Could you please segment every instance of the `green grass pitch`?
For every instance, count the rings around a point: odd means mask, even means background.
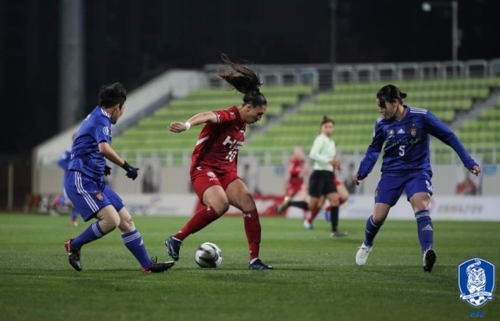
[[[305,231],[299,221],[264,217],[261,221],[263,230],[261,256],[264,262],[275,267],[273,271],[247,271],[248,257],[242,219],[238,217],[224,217],[186,240],[181,249],[181,260],[166,274],[142,275],[138,264],[122,243],[119,232],[115,231],[101,240],[85,246],[82,251],[83,272],[76,272],[69,266],[63,244],[68,237],[75,236],[88,225],[81,222],[79,227],[70,227],[68,217],[56,217],[13,214],[0,216],[0,320],[108,320],[218,320],[302,320],[358,320],[363,321],[392,320],[470,320],[469,311],[483,311],[486,320],[500,320],[500,301],[497,297],[478,310],[459,300],[457,265],[470,258],[481,257],[500,267],[500,223],[482,222],[435,222],[435,247],[439,257],[433,273],[424,273],[415,222],[387,221],[379,234],[367,264],[361,268],[354,263],[355,254],[364,237],[364,221],[343,220],[340,226],[351,233],[345,239],[333,239],[329,236],[327,223],[318,218],[313,231]],[[166,238],[181,227],[188,218],[135,217],[135,222],[151,254],[167,261],[163,243]],[[219,269],[199,269],[193,260],[195,248],[204,241],[214,242],[222,248],[224,260]],[[497,269],[497,288],[500,273]]]

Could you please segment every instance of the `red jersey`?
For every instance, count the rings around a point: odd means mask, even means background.
[[[289,165],[289,169],[290,178],[297,178],[301,177],[302,172],[304,168],[305,163],[304,159],[291,158]]]
[[[220,173],[233,172],[237,172],[237,159],[238,153],[244,142],[246,125],[241,118],[238,107],[234,106],[226,110],[219,110],[213,111],[217,117],[218,123],[207,123],[201,132],[192,155],[192,159],[191,170],[199,166],[204,166],[216,169]]]

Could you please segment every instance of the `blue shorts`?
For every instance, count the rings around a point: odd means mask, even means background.
[[[375,192],[375,203],[382,203],[390,205],[391,207],[396,204],[405,189],[408,201],[415,193],[422,192],[429,193],[431,196],[433,193],[433,189],[431,180],[432,176],[432,172],[428,171],[421,171],[423,172],[400,173],[383,173]]]
[[[103,208],[111,204],[115,208],[118,213],[124,206],[122,199],[103,181],[99,183],[76,171],[69,171],[66,175],[65,184],[64,188],[69,198],[73,204],[73,208],[80,214],[85,222],[96,217],[96,214]]]

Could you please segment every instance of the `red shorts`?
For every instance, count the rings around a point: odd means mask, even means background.
[[[305,188],[304,185],[303,179],[301,178],[292,178],[287,182],[286,186],[286,190],[285,195],[291,197],[292,197],[298,193]]]
[[[194,168],[190,171],[191,181],[194,190],[197,195],[203,204],[203,194],[205,190],[212,186],[216,185],[220,186],[225,190],[230,183],[235,180],[240,178],[239,177],[236,171],[226,172],[219,172],[212,168],[201,166]]]

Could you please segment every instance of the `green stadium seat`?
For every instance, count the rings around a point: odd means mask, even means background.
[[[364,152],[371,140],[374,125],[380,114],[375,102],[375,94],[387,82],[336,84],[333,91],[317,94],[315,102],[303,104],[299,110],[290,114],[286,113],[284,119],[279,123],[266,126],[271,117],[279,115],[283,112],[283,106],[297,104],[301,95],[313,94],[312,86],[264,86],[260,89],[267,97],[269,104],[266,115],[261,122],[247,128],[247,140],[242,151],[255,154],[260,160],[280,164],[286,160],[294,145],[301,145],[307,151],[317,135],[323,114],[333,118],[336,124],[333,138],[341,152]],[[242,94],[222,88],[194,91],[184,98],[172,101],[170,105],[156,111],[152,116],[139,120],[137,125],[128,129],[121,135],[113,139],[115,149],[133,153],[152,153],[171,152],[171,158],[165,161],[171,164],[182,164],[190,154],[198,138],[199,130],[193,130],[177,135],[167,131],[168,124],[173,121],[185,121],[194,114],[208,110],[225,108],[241,103]],[[467,112],[472,106],[474,98],[484,99],[490,95],[490,87],[500,87],[500,78],[483,78],[479,79],[460,79],[413,81],[407,80],[394,83],[407,93],[406,104],[427,109],[447,123],[451,123],[455,118],[457,112]],[[500,159],[494,150],[500,151],[500,99],[496,107],[482,112],[477,118],[465,121],[457,134],[469,150],[484,150],[485,157],[499,161]],[[439,163],[449,163],[453,161],[453,151],[438,140],[433,140],[430,148],[439,148],[439,151],[433,154],[433,159]],[[258,130],[265,126],[266,130]]]

